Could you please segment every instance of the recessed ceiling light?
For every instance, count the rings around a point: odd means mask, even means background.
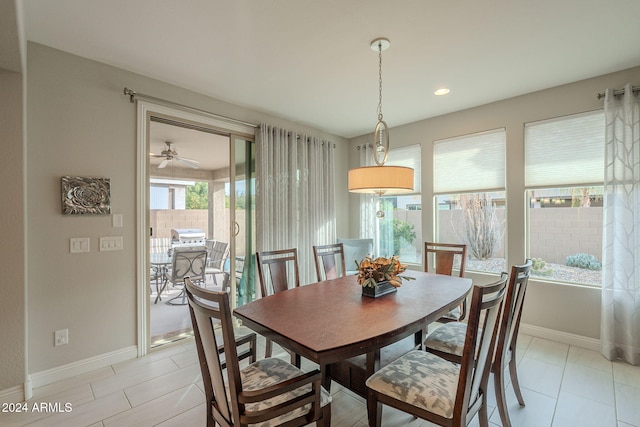
[[[434,93],[435,95],[440,96],[448,94],[451,91],[447,88],[439,88],[441,89],[437,89]]]

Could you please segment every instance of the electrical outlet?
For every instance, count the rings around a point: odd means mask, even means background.
[[[54,332],[54,340],[55,346],[57,346],[64,345],[69,343],[68,333],[68,329],[64,329],[62,330],[58,330]]]

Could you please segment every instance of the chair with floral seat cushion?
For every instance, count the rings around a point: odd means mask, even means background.
[[[458,268],[458,277],[464,277],[467,254],[466,256],[467,245],[463,244],[439,243],[425,242],[425,249],[424,253],[425,257],[424,270],[426,272],[430,271],[429,260],[433,255],[435,258],[432,268],[436,274],[441,274],[450,276],[454,275],[454,268]],[[467,300],[465,299],[460,305],[439,319],[438,322],[444,323],[464,320],[467,308]]]
[[[300,286],[300,279],[298,263],[297,248],[269,251],[256,252],[256,261],[262,296],[264,297],[293,288]],[[300,368],[301,358],[291,350],[285,349],[291,356],[291,363]],[[267,337],[265,347],[265,357],[271,357],[272,351],[272,341]]]
[[[511,426],[504,393],[505,386],[504,381],[505,370],[508,365],[513,388],[520,405],[526,406],[520,389],[516,364],[516,346],[524,299],[526,291],[532,263],[529,258],[524,264],[512,266],[510,277],[505,297],[504,306],[500,321],[492,370],[494,378],[497,405],[503,426]],[[426,350],[455,363],[460,363],[463,351],[466,323],[452,322],[444,325],[434,331],[425,339],[424,346]]]
[[[285,424],[292,426],[301,426],[314,422],[319,426],[330,426],[331,412],[330,406],[331,396],[321,385],[321,373],[317,370],[306,373],[281,359],[269,358],[254,362],[241,369],[238,360],[238,356],[234,334],[232,315],[228,293],[211,291],[196,286],[187,278],[186,290],[205,392],[207,409],[207,426],[244,426],[253,425],[268,426]],[[221,333],[216,333],[218,323],[221,327]],[[221,355],[217,348],[224,349]]]
[[[506,288],[507,276],[503,275],[500,280],[492,284],[473,288],[462,359],[459,365],[428,352],[416,350],[410,352],[384,367],[367,379],[367,405],[370,427],[380,427],[381,421],[382,403],[441,426],[466,426],[477,412],[481,427],[488,427],[487,397],[486,392],[496,336],[499,315]]]
[[[344,254],[344,247],[342,243],[336,243],[338,244],[322,245],[313,246],[314,258],[318,282],[319,281],[334,279],[338,277],[342,277],[346,275],[345,259]]]

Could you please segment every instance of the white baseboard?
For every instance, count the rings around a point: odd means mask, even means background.
[[[137,358],[137,345],[125,348],[93,357],[39,372],[31,374],[32,386],[34,388],[49,384],[57,381],[85,373],[127,360]]]
[[[7,403],[16,403],[24,401],[24,388],[21,384],[7,389],[0,391],[0,404]]]
[[[600,351],[600,340],[564,332],[527,324],[521,322],[519,332],[528,335],[575,346],[595,351]]]

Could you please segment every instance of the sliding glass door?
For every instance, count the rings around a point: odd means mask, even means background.
[[[198,283],[206,289],[230,292],[233,306],[244,304],[254,299],[255,287],[253,254],[255,246],[255,187],[253,143],[248,135],[243,136],[210,124],[167,115],[150,113],[147,117],[146,201],[146,264],[143,268],[148,272],[143,285],[146,302],[148,343],[151,348],[192,335],[192,327],[182,281],[173,274],[178,269],[173,264],[174,253],[185,248],[207,250],[208,258],[205,279]]]
[[[235,278],[232,282],[232,301],[235,306],[240,306],[255,300],[255,163],[255,157],[254,142],[240,137],[233,137],[234,141],[235,173],[234,187],[232,192],[233,202],[234,227],[233,228],[235,248],[234,266]]]

